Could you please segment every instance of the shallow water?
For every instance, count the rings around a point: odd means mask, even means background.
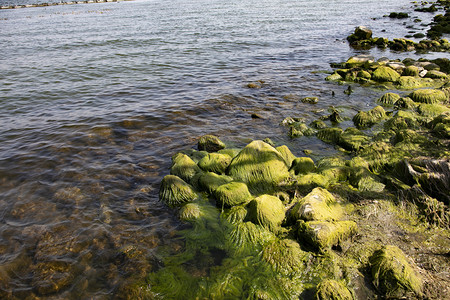
[[[316,70],[330,70],[329,63],[343,61],[356,53],[372,53],[378,57],[420,57],[412,53],[404,54],[378,50],[356,51],[349,48],[344,38],[358,25],[367,25],[374,30],[374,35],[392,38],[406,35],[412,25],[418,33],[427,29],[419,23],[382,18],[391,11],[412,11],[409,1],[320,0],[312,1],[187,1],[142,1],[29,8],[0,11],[0,208],[0,298],[24,298],[33,294],[51,298],[109,298],[158,267],[157,251],[163,246],[178,248],[177,230],[181,227],[173,212],[158,201],[159,182],[168,172],[171,155],[183,149],[195,147],[196,139],[202,134],[216,134],[230,145],[239,147],[254,139],[270,138],[278,144],[287,144],[297,156],[305,149],[312,149],[316,158],[334,151],[316,139],[288,139],[287,130],[278,124],[287,116],[302,117],[309,121],[326,114],[329,106],[343,107],[349,113],[373,105],[373,99],[385,91],[354,86],[355,93],[350,96],[343,94],[346,87],[324,82],[325,74]],[[304,104],[297,100],[307,96],[320,97],[318,105]],[[27,1],[0,0],[0,5],[38,3]],[[247,82],[263,81],[261,89],[248,89]],[[413,12],[427,24],[433,15]],[[252,112],[262,117],[254,120]]]

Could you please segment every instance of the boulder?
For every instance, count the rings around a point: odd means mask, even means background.
[[[220,207],[230,207],[238,205],[247,203],[252,197],[248,189],[246,184],[241,182],[229,182],[231,183],[224,184],[220,186],[215,190],[214,194],[217,201],[217,205]]]
[[[204,135],[199,138],[198,144],[198,148],[200,151],[215,152],[225,148],[225,144],[216,136],[212,135]]]
[[[290,171],[294,171],[295,175],[302,174],[306,174],[310,172],[313,172],[316,168],[314,162],[311,158],[307,157],[298,157],[293,160],[292,165],[290,169]]]
[[[423,85],[419,77],[405,76],[401,76],[398,81],[398,87],[402,89],[413,89],[422,87]]]
[[[345,284],[340,281],[338,281],[331,279],[325,279],[317,286],[315,296],[315,300],[354,300],[353,294],[351,292],[346,286]]]
[[[448,99],[444,91],[435,89],[421,89],[419,90],[415,90],[412,94],[411,92],[410,97],[413,101],[422,103],[433,104],[437,103],[444,102]]]
[[[335,144],[339,141],[340,137],[340,136],[343,132],[344,131],[340,128],[336,127],[331,127],[333,128],[325,128],[321,130],[317,133],[317,137],[321,140],[327,143]]]
[[[285,144],[281,146],[274,148],[281,154],[284,159],[287,166],[290,167],[295,159],[296,157]]]
[[[209,172],[213,172],[219,174],[224,174],[231,161],[231,157],[229,155],[216,153],[210,153],[207,155],[198,162],[198,166],[204,171]]]
[[[206,172],[199,177],[198,182],[199,187],[203,190],[212,195],[217,188],[222,185],[233,181],[233,178],[230,177],[225,175],[219,175],[215,173],[211,172]]]
[[[318,187],[313,189],[310,193],[296,203],[289,213],[289,220],[293,222],[298,220],[311,221],[329,221],[338,220],[341,216],[341,210],[334,207],[334,204],[336,204],[336,200],[334,196],[325,189]]]
[[[198,198],[198,196],[191,185],[182,180],[180,177],[173,175],[166,175],[163,179],[160,187],[159,196],[160,200],[170,207],[174,207],[179,206],[187,202],[191,202]]]
[[[362,40],[366,40],[371,38],[372,36],[372,30],[365,26],[358,26],[357,28],[356,26],[354,33],[347,38],[349,41],[350,42]]]
[[[329,248],[333,246],[338,245],[343,241],[347,239],[351,236],[356,233],[357,229],[356,223],[352,221],[340,221],[336,222],[318,221],[310,221],[306,222],[302,221],[299,221],[298,226],[298,236],[300,240],[304,241],[312,246],[317,249],[321,250],[325,248]]]
[[[280,199],[276,197],[268,195],[263,195],[256,198],[249,203],[247,209],[248,210],[247,219],[258,225],[260,225],[267,229],[271,231],[277,231],[285,217],[284,207]]]
[[[406,67],[403,71],[403,75],[406,76],[418,77],[420,72],[420,71],[419,67],[411,65],[411,66]]]
[[[391,68],[387,66],[380,66],[374,71],[372,75],[372,79],[379,82],[397,82],[401,75]]]
[[[175,175],[187,182],[190,183],[192,179],[197,173],[201,172],[200,168],[197,165],[188,155],[182,153],[178,153],[172,157],[172,165],[170,170],[170,174]]]

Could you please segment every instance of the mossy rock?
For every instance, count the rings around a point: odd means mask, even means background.
[[[232,177],[237,181],[241,181],[247,184],[251,192],[262,193],[272,190],[281,182],[290,177],[288,167],[282,154],[274,148],[266,143],[257,140],[250,143],[233,159],[228,169],[227,174]]]
[[[403,89],[415,89],[423,87],[424,85],[420,79],[421,78],[409,76],[401,76],[398,81],[398,88]]]
[[[319,171],[319,175],[321,175],[325,177],[327,182],[329,184],[346,181],[347,180],[349,175],[349,171],[347,167],[343,166],[344,167],[333,167],[323,168]]]
[[[378,82],[397,82],[401,75],[391,68],[386,66],[380,66],[374,71],[372,75],[372,79]]]
[[[219,175],[215,173],[211,172],[206,172],[201,175],[198,180],[198,184],[201,189],[206,192],[212,195],[218,187],[222,185],[233,181],[233,178],[230,177],[225,175]]]
[[[408,261],[408,260],[402,251],[396,246],[387,245],[373,254],[370,258],[370,264],[373,283],[379,292],[389,298],[401,298],[411,296],[420,296],[422,293],[423,283],[421,278]]]
[[[353,118],[353,122],[357,128],[365,128],[370,127],[387,117],[384,109],[380,106],[378,106],[367,112],[361,111],[356,114]]]
[[[433,118],[442,114],[450,111],[450,108],[445,105],[437,104],[423,104],[423,103],[419,105],[417,111],[418,109],[419,114],[426,117],[433,117]]]
[[[217,201],[217,205],[220,207],[230,207],[238,205],[247,203],[252,197],[248,189],[246,184],[241,182],[229,182],[231,183],[224,184],[220,186],[215,190],[214,194]]]
[[[302,98],[301,101],[303,103],[313,104],[317,104],[319,102],[319,98],[317,97],[304,97],[306,98]]]
[[[375,176],[364,176],[358,181],[357,186],[358,190],[362,192],[375,192],[379,193],[383,192],[385,188],[384,184],[375,179]]]
[[[431,104],[439,103],[444,102],[448,99],[444,91],[440,90],[432,89],[421,89],[419,90],[415,90],[412,94],[411,92],[410,98],[417,102]]]
[[[225,218],[229,223],[234,224],[242,223],[246,217],[247,213],[247,209],[243,206],[241,205],[239,206],[234,206],[229,210],[226,212],[225,217]]]
[[[340,219],[342,215],[342,210],[337,207],[335,207],[336,201],[335,197],[329,192],[325,189],[318,187],[313,189],[310,193],[296,203],[289,213],[289,222],[296,222],[297,220],[312,221],[332,221]]]
[[[229,155],[216,153],[210,153],[198,162],[198,166],[204,171],[209,172],[213,172],[219,174],[224,174],[232,159]]]
[[[275,235],[271,232],[263,227],[257,225],[251,222],[242,222],[236,224],[231,230],[227,236],[227,240],[230,244],[234,252],[238,254],[241,253],[252,253],[256,251],[259,251],[262,246],[274,240],[275,240]]]
[[[327,221],[310,221],[306,222],[302,221],[299,221],[298,226],[298,236],[300,241],[304,241],[312,246],[317,249],[323,250],[323,249],[338,245],[343,241],[344,241],[357,232],[357,226],[355,222],[351,221],[325,222]]]
[[[340,139],[340,137],[343,132],[342,128],[332,127],[330,128],[326,128],[321,130],[317,133],[317,137],[321,140],[327,143],[336,144]]]
[[[275,232],[277,231],[285,217],[284,206],[279,198],[273,196],[267,195],[263,195],[254,199],[248,204],[247,208],[248,212],[247,216],[247,220],[251,221],[256,224],[260,225],[269,230]]]
[[[316,120],[310,123],[311,128],[318,129],[323,129],[327,127],[326,123],[321,120]]]
[[[435,79],[447,79],[448,77],[446,73],[439,71],[435,70],[431,70],[426,73],[425,77]]]
[[[200,207],[197,203],[188,203],[181,207],[181,208],[179,212],[179,216],[180,220],[185,221],[194,221],[200,218],[203,214]]]
[[[402,97],[395,102],[394,107],[397,109],[401,109],[412,110],[416,108],[417,107],[417,103],[414,102],[411,98],[407,97]]]
[[[195,163],[197,163],[204,157],[209,153],[206,151],[199,151],[192,149],[188,149],[180,152],[181,153],[185,154],[191,158]]]
[[[408,111],[404,111],[400,110],[391,118],[386,121],[384,125],[384,127],[386,131],[391,130],[397,131],[397,130],[410,128],[412,129],[416,129],[420,128],[420,125],[417,120],[418,115],[412,112]]]
[[[290,137],[295,138],[295,137],[306,136],[311,136],[315,134],[317,132],[312,128],[308,127],[306,124],[302,123],[295,123],[291,125],[290,130]]]
[[[293,171],[295,175],[302,174],[306,174],[310,172],[313,172],[316,168],[314,162],[311,158],[307,157],[298,157],[293,160],[292,165],[289,171]]]
[[[262,252],[262,259],[267,262],[271,265],[275,272],[288,276],[300,273],[306,268],[306,263],[310,256],[310,254],[301,250],[300,245],[296,241],[289,239],[278,239],[273,242],[265,246]]]
[[[315,300],[353,300],[355,299],[352,293],[346,286],[343,282],[330,279],[325,279],[317,286],[315,296]]]
[[[329,157],[325,157],[321,159],[317,162],[317,167],[322,170],[325,169],[333,167],[339,167],[346,166],[346,161],[340,157],[336,156],[331,156]]]
[[[387,93],[386,93],[381,97],[377,100],[377,102],[383,105],[391,106],[395,104],[398,99],[400,99],[400,95],[399,95],[395,93],[389,92]]]
[[[363,70],[361,70],[357,73],[357,77],[360,78],[361,78],[365,79],[370,80],[372,75],[367,71]]]
[[[418,77],[420,72],[419,68],[417,66],[409,65],[411,66],[407,66],[403,71],[403,76],[407,76]]]
[[[296,179],[296,184],[295,184],[298,189],[302,191],[309,191],[316,187],[321,187],[325,188],[328,186],[329,182],[328,178],[322,174],[310,173],[309,174],[297,176]]]
[[[202,171],[200,169],[197,165],[190,157],[182,153],[178,153],[172,157],[172,165],[170,170],[170,174],[175,175],[187,182],[190,183],[192,178],[198,173]]]
[[[292,163],[296,157],[285,144],[281,146],[274,148],[281,154],[284,159],[287,166],[289,167],[293,164]]]
[[[238,155],[241,150],[242,149],[234,148],[227,148],[220,150],[216,153],[223,154],[230,156],[232,158],[233,158]]]
[[[446,138],[450,138],[450,124],[437,123],[435,127],[434,125],[433,131],[437,136]]]
[[[167,175],[162,179],[159,195],[160,200],[164,202],[167,206],[172,207],[176,207],[188,202],[191,202],[198,198],[198,194],[194,190],[192,186],[184,181],[180,177],[173,175]]]
[[[209,152],[216,152],[226,147],[224,143],[216,136],[212,135],[204,135],[199,138],[198,145],[198,149],[202,151],[203,150]]]
[[[345,149],[349,151],[357,151],[363,146],[369,143],[370,142],[370,138],[362,132],[359,130],[355,128],[349,127],[340,135],[340,138],[338,142],[338,145]]]
[[[344,78],[338,73],[336,72],[330,75],[325,78],[326,81],[342,81]]]

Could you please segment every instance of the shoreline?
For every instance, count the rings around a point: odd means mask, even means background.
[[[16,9],[22,8],[43,7],[53,6],[66,5],[83,4],[104,3],[121,2],[130,1],[134,1],[132,0],[87,0],[83,1],[71,1],[65,2],[45,3],[32,4],[20,5],[12,5],[0,6],[0,9]]]

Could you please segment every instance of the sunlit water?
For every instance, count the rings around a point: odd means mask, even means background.
[[[180,224],[171,211],[157,200],[160,179],[169,172],[170,156],[183,149],[195,147],[196,139],[203,134],[216,134],[231,146],[242,146],[251,140],[269,137],[278,144],[286,144],[299,156],[303,149],[311,149],[316,157],[332,153],[330,147],[315,139],[289,139],[286,129],[278,124],[287,116],[302,117],[308,122],[326,114],[328,106],[345,107],[349,113],[373,105],[373,99],[383,91],[354,87],[355,93],[348,97],[342,91],[347,87],[325,82],[326,73],[313,71],[330,70],[329,63],[344,61],[351,55],[371,52],[350,50],[344,38],[358,25],[369,25],[376,36],[401,37],[411,31],[424,32],[427,28],[410,20],[392,20],[382,16],[392,11],[412,11],[409,0],[391,1],[349,0],[277,1],[155,0],[114,3],[87,4],[0,10],[0,298],[23,298],[34,295],[50,298],[110,298],[158,267],[157,251],[162,246],[179,247],[175,237]],[[404,54],[378,50],[371,50],[378,57],[419,57],[412,53]],[[303,104],[298,99],[315,95],[321,99],[317,105]],[[0,5],[40,3],[36,1],[0,0]],[[263,80],[262,89],[248,89],[246,83]],[[412,12],[427,24],[433,15]]]

